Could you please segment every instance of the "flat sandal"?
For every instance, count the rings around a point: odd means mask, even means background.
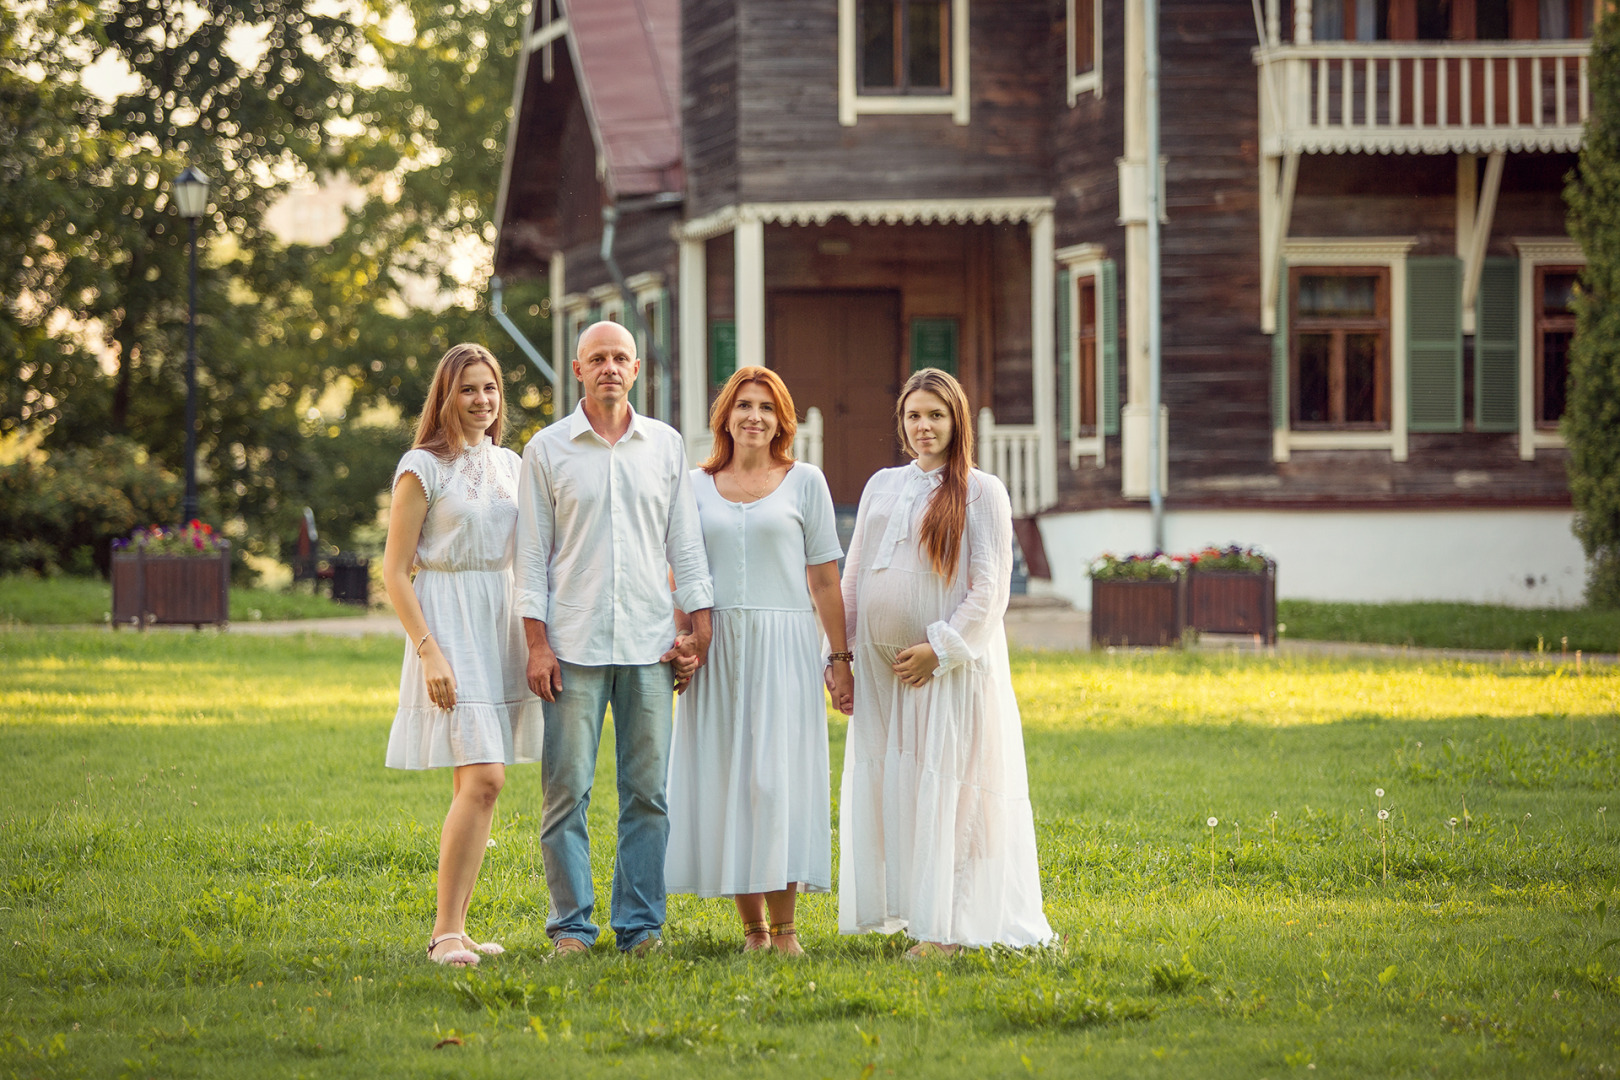
[[[427,948],[428,958],[435,963],[457,967],[471,967],[479,964],[479,955],[465,948],[454,949],[441,956],[434,956],[433,951],[439,944],[452,940],[466,940],[465,935],[459,932],[452,932],[430,938]]]

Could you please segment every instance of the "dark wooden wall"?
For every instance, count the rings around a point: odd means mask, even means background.
[[[682,7],[682,132],[687,190],[687,215],[694,218],[737,201],[738,114],[738,10],[741,0],[684,0]]]

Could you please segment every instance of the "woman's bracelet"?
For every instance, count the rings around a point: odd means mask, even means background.
[[[853,651],[841,651],[839,652],[831,652],[828,657],[828,662],[843,661],[849,664],[853,662]]]
[[[422,650],[426,642],[432,635],[430,631],[424,633],[424,634],[416,646],[416,655],[420,658]]]

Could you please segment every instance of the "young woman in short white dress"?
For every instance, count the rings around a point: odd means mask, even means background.
[[[843,577],[846,622],[854,636],[855,701],[846,742],[841,800],[839,921],[841,933],[904,931],[918,941],[908,956],[948,955],[965,946],[1038,944],[1052,937],[1043,909],[1019,712],[1011,683],[1003,616],[1008,603],[1012,562],[1012,523],[1009,497],[999,479],[972,467],[972,433],[966,398],[954,377],[936,369],[921,369],[904,384],[897,408],[900,439],[914,463],[877,472],[863,490]]]
[[[541,706],[525,684],[526,646],[512,606],[518,454],[498,446],[505,419],[501,371],[493,355],[480,345],[462,344],[449,349],[437,367],[412,447],[397,465],[384,564],[386,590],[408,637],[400,685],[400,702],[389,737],[386,765],[402,769],[453,768],[453,798],[441,833],[435,922],[427,952],[432,961],[460,966],[476,965],[479,954],[505,951],[496,943],[476,943],[465,931],[467,911],[487,845],[494,809],[509,763],[539,760],[542,730]]]
[[[848,713],[852,695],[837,564],[840,554],[830,493],[821,471],[790,456],[796,427],[792,400],[777,374],[759,366],[739,368],[722,390],[710,414],[715,453],[692,475],[714,587],[713,636],[706,665],[698,670],[680,699],[670,752],[666,878],[668,892],[733,897],[744,929],[744,949],[801,954],[795,923],[796,893],[831,890],[829,757],[823,665],[838,707]],[[834,657],[824,662],[821,641],[824,629]]]

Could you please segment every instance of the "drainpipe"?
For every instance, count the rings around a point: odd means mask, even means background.
[[[490,281],[490,293],[491,311],[498,324],[506,331],[548,382],[552,385],[555,391],[561,388],[556,372],[546,361],[543,356],[505,312],[503,304],[503,284],[500,276],[491,276]]]
[[[614,254],[617,221],[621,213],[680,206],[685,200],[680,192],[662,192],[653,195],[617,201],[602,208],[603,230],[600,251],[600,256],[621,296],[631,331],[646,340],[648,352],[662,386],[674,386],[668,358],[659,343],[649,331],[643,320],[639,307]]]
[[[1160,199],[1161,170],[1160,151],[1158,0],[1145,0],[1143,17],[1145,72],[1147,227],[1149,391],[1149,444],[1148,451],[1149,497],[1154,551],[1163,551],[1165,542],[1163,496],[1160,482],[1161,468],[1161,360],[1162,338],[1161,315],[1160,217],[1162,210]]]

